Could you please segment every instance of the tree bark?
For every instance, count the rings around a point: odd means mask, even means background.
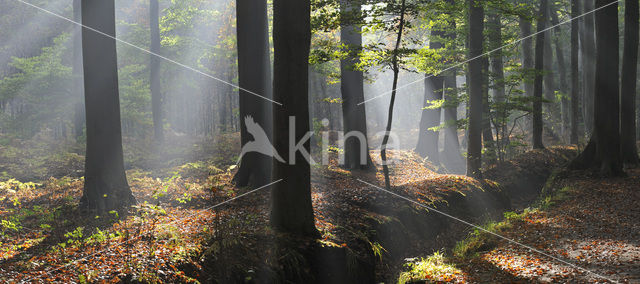
[[[83,129],[85,125],[84,88],[82,58],[82,27],[78,25],[73,25],[73,63],[72,67],[73,81],[73,91],[74,97],[77,101],[74,105],[74,135],[77,141],[83,134]],[[73,0],[73,16],[75,22],[79,24],[82,20],[81,5],[81,0]]]
[[[571,104],[570,109],[571,115],[570,119],[571,123],[570,136],[570,143],[576,145],[578,144],[579,140],[578,134],[579,122],[579,115],[580,91],[581,89],[579,84],[580,80],[579,63],[579,32],[580,20],[575,20],[571,22],[571,95],[570,100]],[[576,1],[571,1],[571,17],[574,18],[578,17],[581,13],[579,8],[580,4]]]
[[[580,169],[591,168],[598,169],[602,176],[618,176],[623,175],[620,145],[619,64],[618,6],[616,0],[597,0],[596,5],[600,7],[612,4],[596,12],[596,48],[597,52],[596,63],[594,114],[594,130],[589,143],[583,152],[572,162],[571,167]]]
[[[476,58],[482,54],[484,37],[483,35],[484,25],[484,11],[483,2],[476,0],[469,0],[469,49],[468,58],[473,60],[469,61],[468,65],[469,73],[469,106],[467,170],[467,176],[478,178],[482,177],[481,167],[482,165],[482,119],[483,97],[483,88],[482,77],[483,61]]]
[[[290,145],[290,139],[294,139],[293,144],[303,143],[302,151],[310,152],[310,143],[306,136],[310,131],[308,110],[308,65],[311,35],[310,22],[310,0],[273,0],[273,40],[275,53],[274,60],[274,77],[273,94],[274,100],[283,104],[273,111],[274,139],[274,145],[276,152],[288,158],[289,162],[280,162],[274,158],[273,169],[273,179],[280,182],[276,183],[272,190],[270,223],[275,230],[292,234],[316,237],[318,233],[315,227],[311,196],[310,171],[310,163],[300,151],[296,151],[295,145]]]
[[[542,139],[543,128],[542,107],[542,96],[543,74],[541,74],[544,68],[544,55],[545,33],[543,32],[546,28],[546,24],[548,7],[548,0],[540,0],[540,9],[537,24],[537,30],[535,50],[535,69],[536,73],[534,83],[534,93],[532,131],[532,145],[534,149],[543,149],[544,147]]]
[[[239,111],[241,142],[243,147],[252,140],[257,139],[248,132],[245,120],[251,117],[264,131],[270,142],[273,134],[272,119],[272,103],[266,99],[272,99],[272,87],[268,30],[267,5],[266,0],[253,1],[249,0],[238,0],[236,6],[238,58],[238,76],[240,89],[239,100]],[[256,152],[250,152],[241,157],[238,171],[234,177],[235,185],[242,186],[250,185],[259,186],[268,183],[271,179],[272,158]],[[253,95],[257,94],[265,98]]]
[[[621,85],[621,113],[620,126],[621,140],[622,162],[629,165],[638,165],[640,162],[638,155],[636,141],[636,106],[635,108],[636,98],[637,62],[639,38],[639,25],[638,21],[639,15],[639,7],[638,0],[625,0],[625,14],[624,43]]]
[[[582,57],[583,63],[583,104],[583,114],[586,134],[592,134],[594,121],[594,93],[595,71],[596,49],[596,45],[594,37],[595,26],[594,25],[594,13],[589,14],[584,16],[583,31],[584,36],[583,47],[584,52]],[[594,10],[594,0],[583,0],[584,7],[582,12],[586,13]]]
[[[160,40],[159,21],[159,5],[158,0],[150,0],[149,10],[150,38],[151,39],[150,52],[154,53],[150,55],[150,86],[152,105],[152,114],[154,129],[154,137],[156,141],[164,141],[162,110],[162,97],[160,81],[160,58],[155,55],[156,54],[160,54],[161,44]]]
[[[391,190],[391,187],[389,173],[389,168],[387,164],[387,146],[392,126],[394,105],[397,92],[397,87],[400,68],[398,60],[398,52],[401,46],[403,32],[404,30],[405,18],[406,0],[401,0],[401,7],[399,23],[395,45],[392,55],[392,65],[393,77],[392,90],[388,113],[386,131],[381,146],[381,158],[383,166],[383,173],[385,180],[385,186],[386,190]]]
[[[343,121],[343,130],[345,139],[344,143],[345,167],[352,170],[359,169],[365,170],[371,169],[373,164],[370,157],[368,147],[366,117],[364,98],[364,79],[363,72],[356,69],[355,65],[359,62],[359,53],[362,46],[362,37],[360,24],[350,24],[348,19],[344,19],[348,21],[341,23],[341,42],[347,46],[348,57],[340,60],[342,105]],[[340,9],[344,16],[354,16],[359,19],[361,15],[361,10],[359,2],[354,3],[344,0],[340,0]],[[363,141],[356,136],[348,136],[349,132],[362,134]]]
[[[83,27],[82,38],[87,136],[84,191],[81,200],[81,206],[88,209],[104,212],[136,203],[126,179],[124,168],[121,132],[116,45],[115,39],[107,37]],[[81,5],[83,25],[115,38],[115,7],[113,0],[84,0]]]

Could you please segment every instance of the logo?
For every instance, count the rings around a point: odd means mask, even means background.
[[[237,163],[240,164],[242,157],[248,153],[253,152],[259,153],[273,158],[282,163],[288,163],[279,154],[271,143],[264,129],[250,116],[244,117],[244,123],[248,133],[253,137],[253,140],[246,143],[242,148]],[[295,138],[295,117],[291,116],[289,119],[289,164],[294,166],[296,152],[300,152],[309,164],[313,165],[317,164],[312,158],[309,152],[304,148],[304,144],[315,134],[311,131],[305,134],[302,139],[296,143]],[[360,163],[366,166],[366,155],[368,151],[367,144],[367,138],[362,132],[356,131],[351,131],[345,134],[341,131],[337,131],[337,146],[340,150],[344,148],[344,143],[346,139],[356,139],[360,146]],[[320,135],[322,158],[322,165],[329,165],[329,131],[317,131]],[[387,149],[399,149],[399,137],[394,133],[390,131],[389,135],[391,143],[387,143]],[[344,151],[338,151],[341,153],[339,157],[339,164],[343,165],[345,160]],[[382,137],[386,132],[382,131],[375,134],[373,137]],[[321,121],[324,127],[328,126],[328,120],[325,119]],[[387,164],[391,163],[394,159],[392,158],[386,161]]]

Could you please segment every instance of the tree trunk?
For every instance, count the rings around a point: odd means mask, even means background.
[[[597,0],[596,5],[600,7],[612,4],[596,12],[596,48],[597,52],[596,63],[594,114],[594,130],[589,143],[585,149],[572,163],[572,168],[595,168],[604,176],[618,176],[623,175],[622,164],[620,152],[620,141],[619,68],[619,42],[618,19],[618,6],[615,0]]]
[[[82,29],[82,40],[87,131],[87,139],[85,169],[85,183],[81,203],[82,207],[103,212],[136,203],[126,179],[124,168],[121,132],[116,45],[115,39],[107,37],[88,29]],[[83,0],[82,5],[82,24],[96,30],[115,38],[115,6],[113,0]]]
[[[482,69],[482,82],[483,100],[483,104],[482,127],[483,145],[485,152],[484,156],[485,160],[488,164],[494,163],[496,159],[495,144],[492,128],[491,121],[491,103],[489,91],[490,80],[489,77],[489,60],[487,56],[485,56],[477,60],[481,60],[483,64]]]
[[[387,191],[391,190],[391,187],[389,173],[389,169],[387,163],[387,145],[392,127],[392,123],[394,106],[397,90],[398,79],[400,68],[397,56],[402,42],[402,37],[404,29],[405,19],[406,0],[401,0],[401,8],[399,24],[395,46],[392,55],[392,63],[393,79],[391,97],[388,112],[386,131],[381,146],[381,158],[383,166],[383,173],[385,180],[385,187]]]
[[[528,18],[524,16],[520,16],[519,18],[520,36],[525,39],[523,40],[521,45],[522,53],[522,68],[525,70],[526,74],[530,74],[528,72],[534,68],[533,49],[533,41],[531,37],[529,37],[532,33],[532,23]],[[530,76],[526,76],[524,82],[524,86],[525,96],[529,97],[533,97],[533,85]]]
[[[586,134],[592,134],[594,121],[594,93],[595,71],[596,49],[594,35],[595,28],[594,23],[594,13],[589,14],[584,16],[583,33],[584,34],[583,47],[584,52],[582,57],[583,63],[583,89],[583,114]],[[594,0],[584,0],[584,8],[582,12],[586,13],[594,10]]]
[[[163,141],[164,137],[162,115],[162,96],[160,82],[160,58],[152,54],[150,56],[150,86],[152,105],[152,113],[154,129],[154,138],[158,141]],[[150,0],[149,13],[150,34],[151,42],[150,51],[155,54],[160,54],[161,45],[160,41],[159,20],[159,5],[158,0]]]
[[[74,135],[77,141],[83,134],[83,129],[85,125],[85,108],[83,100],[84,100],[84,91],[82,59],[82,27],[78,25],[73,25],[73,63],[72,67],[73,81],[73,93],[75,102],[74,107]],[[81,11],[81,0],[73,0],[73,11],[74,21],[78,23],[82,22]]]
[[[568,136],[570,125],[570,109],[568,96],[569,94],[567,82],[567,73],[564,55],[564,51],[561,40],[562,32],[559,22],[557,11],[553,5],[550,7],[551,17],[551,22],[553,26],[557,26],[554,29],[554,44],[556,53],[556,57],[558,65],[559,81],[559,88],[558,88],[562,95],[561,101],[561,116],[562,126],[561,130],[562,134],[562,138],[565,142]]]
[[[482,177],[481,169],[482,163],[482,127],[483,89],[482,74],[483,64],[482,60],[470,60],[468,64],[469,74],[469,106],[467,170],[467,175],[471,177],[478,178]],[[469,0],[469,49],[468,58],[473,59],[481,55],[483,49],[484,11],[483,2],[476,0]]]
[[[460,144],[458,136],[458,130],[457,123],[458,119],[457,114],[458,97],[457,90],[457,85],[455,71],[449,71],[452,73],[448,75],[444,79],[445,89],[444,96],[445,102],[445,106],[443,110],[444,114],[444,120],[446,127],[443,129],[444,133],[444,140],[443,151],[441,155],[442,162],[449,171],[453,173],[463,173],[465,169],[465,164],[460,151]]]
[[[501,15],[497,11],[493,11],[488,17],[488,28],[489,50],[497,50],[490,55],[490,63],[493,82],[494,100],[498,103],[504,103],[506,94],[505,93],[504,67],[502,50],[498,48],[503,47]],[[495,141],[501,145],[497,145],[496,150],[504,148],[504,144],[507,143],[509,137],[503,137],[498,134]],[[500,122],[500,129],[496,129],[496,133],[504,135],[507,133],[507,126],[506,122]],[[505,109],[499,107],[496,111],[496,122],[502,118],[505,117]]]
[[[579,120],[579,112],[580,88],[579,81],[580,83],[579,62],[579,27],[580,23],[577,19],[571,22],[571,100],[571,118],[570,143],[576,145],[578,144],[579,140],[578,136]],[[571,1],[571,17],[574,18],[578,17],[581,13],[580,8],[579,10],[580,4],[576,1]]]
[[[621,113],[620,126],[621,140],[622,162],[631,165],[638,165],[640,162],[638,155],[636,141],[636,123],[635,119],[636,115],[636,109],[635,105],[636,97],[637,63],[639,36],[639,25],[638,21],[639,13],[639,9],[638,0],[625,0],[625,17],[624,40],[621,87]]]
[[[316,237],[318,233],[315,227],[311,196],[310,171],[310,162],[301,151],[310,152],[310,145],[307,135],[310,131],[308,109],[308,65],[311,35],[310,22],[310,0],[273,0],[273,40],[275,53],[274,60],[274,77],[273,94],[274,100],[283,104],[273,111],[273,118],[274,132],[273,137],[275,150],[290,161],[282,162],[274,159],[273,170],[273,179],[279,182],[274,185],[271,197],[271,212],[270,221],[273,228],[278,231],[299,235]],[[302,143],[302,149],[296,149],[295,145],[290,145],[290,139],[294,139],[293,144]]]
[[[425,73],[424,88],[424,97],[419,130],[418,142],[415,150],[421,157],[426,158],[436,166],[440,165],[439,152],[439,131],[431,129],[440,125],[441,113],[441,108],[432,109],[426,108],[432,104],[429,102],[443,99],[444,77],[440,74],[430,76]],[[433,27],[431,31],[431,38],[429,48],[435,51],[444,48],[444,44],[440,40],[445,36],[445,32],[439,28]]]
[[[561,111],[556,101],[556,92],[557,88],[555,78],[555,74],[553,57],[552,42],[553,37],[550,31],[544,32],[545,36],[543,56],[547,56],[544,61],[542,72],[543,72],[543,93],[544,100],[549,101],[543,104],[543,109],[546,116],[543,113],[543,124],[544,122],[544,118],[547,117],[547,125],[551,127],[551,129],[557,129],[558,124],[561,120]],[[547,15],[549,15],[549,7],[547,7]],[[545,24],[549,24],[547,20]]]
[[[361,27],[356,24],[350,24],[346,21],[341,24],[341,43],[347,46],[348,57],[340,60],[342,105],[343,121],[343,130],[345,139],[344,143],[345,167],[352,170],[359,169],[371,169],[373,164],[370,157],[368,147],[366,117],[364,98],[364,79],[363,72],[356,69],[356,65],[359,61],[359,53],[362,47],[362,40]],[[359,19],[361,15],[361,9],[359,3],[354,4],[350,1],[340,0],[340,9],[344,16],[354,16]],[[349,133],[354,134],[359,135],[349,135]]]
[[[548,0],[540,0],[540,9],[537,24],[537,30],[535,50],[535,67],[536,73],[534,83],[534,97],[533,108],[532,141],[534,149],[543,149],[544,147],[542,140],[543,127],[542,110],[542,94],[543,76],[540,72],[544,69],[544,51],[545,33],[543,32],[546,28],[546,24]]]
[[[267,0],[256,1],[246,0],[238,0],[236,6],[238,58],[238,74],[240,90],[239,99],[239,111],[241,142],[243,147],[248,143],[259,138],[253,137],[248,131],[246,121],[250,116],[263,129],[269,141],[272,141],[272,102],[256,96],[246,91],[255,93],[268,99],[272,98],[272,85],[270,68],[270,52],[268,35]],[[272,162],[271,157],[255,152],[250,152],[241,157],[238,171],[234,177],[237,186],[244,186],[248,185],[259,186],[266,184],[271,180],[271,168]]]

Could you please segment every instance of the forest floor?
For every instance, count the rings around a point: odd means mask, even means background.
[[[35,182],[23,182],[13,179],[0,183],[0,282],[105,282],[134,281],[150,282],[241,281],[276,277],[282,268],[275,233],[268,228],[269,189],[237,188],[230,183],[234,170],[230,162],[235,158],[229,155],[223,163],[218,159],[175,161],[165,168],[143,170],[133,166],[127,171],[129,182],[138,204],[126,213],[111,212],[98,216],[77,209],[83,182],[81,177],[67,176]],[[402,268],[403,258],[454,245],[456,238],[444,234],[429,240],[399,230],[387,232],[393,241],[382,244],[370,237],[377,224],[396,222],[385,211],[408,208],[415,211],[417,207],[362,182],[384,185],[381,172],[350,172],[338,167],[334,161],[328,166],[312,167],[312,193],[317,227],[321,235],[319,242],[322,246],[348,249],[355,254],[375,254],[378,279],[394,279]],[[428,206],[453,194],[467,194],[481,189],[481,182],[462,176],[439,174],[414,153],[405,151],[390,151],[396,161],[391,167],[394,192]],[[475,261],[492,267],[510,280],[516,277],[509,269],[487,259],[478,258],[453,264],[463,279],[483,279],[483,274],[476,271]],[[543,167],[559,150],[534,152],[525,157],[534,162],[523,162],[523,167],[537,163],[535,167]],[[239,150],[211,146],[215,150],[207,156],[207,149],[194,150],[193,157],[211,157],[218,152],[235,153]],[[398,250],[394,246],[410,242],[410,246]],[[640,239],[634,235],[629,237],[631,243]],[[590,186],[596,180],[588,180],[583,186]],[[377,153],[372,151],[374,160],[379,160]],[[639,172],[630,170],[631,178]],[[515,176],[511,171],[502,176]],[[624,212],[637,214],[637,209]],[[519,166],[513,162],[508,168]],[[631,198],[626,203],[639,200]]]
[[[640,169],[627,169],[628,177],[604,179],[582,172],[564,171],[547,187],[555,191],[538,203],[536,207],[530,208],[519,214],[511,214],[502,222],[485,226],[489,230],[527,247],[484,233],[476,231],[454,249],[454,256],[448,257],[437,255],[411,264],[412,269],[405,275],[406,279],[426,279],[464,283],[546,283],[559,282],[582,283],[640,283],[640,210],[638,206],[640,198]]]

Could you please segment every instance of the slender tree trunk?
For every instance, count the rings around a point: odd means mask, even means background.
[[[392,55],[392,65],[393,77],[392,90],[388,113],[386,131],[381,146],[381,158],[383,166],[383,173],[385,180],[385,188],[391,191],[391,187],[389,173],[389,169],[387,163],[387,145],[390,135],[392,124],[394,106],[397,90],[398,79],[400,68],[398,60],[398,52],[401,46],[403,32],[404,30],[405,18],[406,0],[401,0],[401,6],[400,17],[395,46]]]
[[[249,0],[238,0],[236,4],[239,85],[241,88],[239,96],[239,111],[241,142],[243,147],[249,142],[258,139],[248,132],[246,120],[253,119],[264,131],[269,141],[272,141],[272,103],[266,99],[272,99],[272,87],[268,30],[267,5],[266,0],[253,1]],[[271,169],[272,161],[270,157],[256,152],[248,152],[241,159],[238,171],[233,179],[239,187],[248,185],[259,186],[266,184],[271,180]],[[255,95],[255,94],[261,95],[264,99]]]
[[[619,69],[619,42],[618,19],[618,6],[615,0],[597,0],[596,5],[600,7],[612,4],[596,12],[596,48],[597,52],[596,63],[594,117],[594,130],[589,143],[583,152],[572,162],[571,167],[576,168],[596,168],[603,176],[619,176],[624,174],[622,167],[620,140]]]
[[[539,16],[537,24],[537,30],[535,50],[535,67],[536,73],[534,83],[534,93],[533,112],[532,137],[533,149],[543,149],[544,147],[542,140],[543,127],[542,110],[542,94],[543,76],[541,73],[544,68],[544,51],[545,33],[543,32],[546,28],[547,10],[548,0],[540,0],[540,7]]]
[[[491,72],[493,76],[493,82],[494,100],[498,103],[505,103],[505,91],[504,68],[502,49],[498,49],[503,46],[501,16],[497,11],[493,11],[488,17],[487,23],[488,27],[489,50],[497,50],[490,55],[490,60]],[[501,129],[496,129],[497,133],[504,135],[507,133],[507,126],[506,122],[498,121],[505,116],[505,109],[500,107],[496,109],[496,120]],[[496,140],[497,145],[496,150],[503,149],[504,144],[508,142],[508,137],[497,137]]]
[[[562,94],[561,103],[562,138],[565,142],[568,137],[570,126],[570,101],[567,96],[569,95],[567,77],[567,68],[565,63],[564,50],[562,45],[563,41],[561,41],[562,33],[561,26],[558,25],[559,23],[556,7],[552,5],[550,8],[552,25],[555,26],[554,31],[554,44],[556,53],[556,57],[558,65],[559,81],[559,89]]]
[[[87,139],[85,169],[85,182],[81,205],[86,208],[103,212],[115,209],[135,203],[135,199],[128,185],[124,170],[119,99],[116,43],[114,39],[84,28],[82,32],[82,40],[85,92],[87,132]],[[82,21],[83,25],[111,36],[115,38],[115,7],[113,0],[83,0],[82,5]]]
[[[74,135],[77,141],[83,134],[83,129],[85,125],[84,87],[83,77],[82,54],[82,27],[78,25],[73,25],[73,63],[72,67],[73,81],[73,92],[76,102],[74,105],[74,129],[73,127]],[[73,9],[74,21],[78,23],[82,22],[81,11],[81,0],[73,0]]]
[[[439,152],[439,131],[431,129],[439,126],[441,117],[441,108],[434,109],[428,108],[431,104],[431,101],[441,100],[443,97],[444,77],[440,74],[434,75],[430,77],[429,74],[425,74],[424,87],[424,95],[423,106],[420,123],[418,141],[415,151],[423,158],[427,158],[435,165],[440,165]],[[431,31],[430,49],[435,51],[444,49],[444,45],[441,39],[446,35],[442,29],[434,27]]]
[[[311,196],[310,171],[310,163],[301,151],[310,152],[310,145],[307,134],[309,133],[308,94],[308,65],[311,35],[310,18],[310,0],[273,0],[273,40],[275,53],[274,62],[274,77],[273,94],[274,100],[283,104],[273,111],[273,120],[274,130],[273,139],[276,152],[288,158],[289,162],[280,162],[274,159],[273,170],[273,180],[278,181],[272,190],[271,201],[271,224],[274,229],[282,232],[315,237],[318,233],[315,227]],[[293,144],[302,143],[301,149],[296,149],[295,145],[290,145],[290,139],[294,139]]]
[[[561,120],[561,110],[556,100],[556,92],[557,88],[555,78],[552,44],[553,36],[550,30],[545,33],[544,50],[543,54],[548,57],[544,61],[544,66],[542,70],[543,74],[543,96],[545,100],[549,101],[548,103],[544,103],[543,106],[544,113],[546,114],[547,120],[546,127],[553,129],[557,129],[558,124]],[[544,23],[548,25],[548,20]],[[549,15],[549,9],[546,14]],[[544,119],[545,115],[543,115],[543,123]]]
[[[366,117],[364,98],[364,79],[363,72],[356,69],[356,65],[359,61],[359,53],[362,47],[362,39],[361,28],[358,24],[341,23],[341,42],[347,46],[349,57],[340,60],[343,125],[343,130],[345,139],[344,144],[345,166],[349,169],[371,169],[373,164],[370,157],[368,147]],[[360,3],[349,3],[353,1],[340,0],[340,6],[341,12],[347,17],[359,19],[361,15]],[[349,134],[359,133],[361,136],[350,136]]]
[[[622,69],[621,94],[621,129],[620,127],[621,138],[622,162],[631,165],[636,165],[640,164],[638,156],[636,141],[636,123],[635,119],[636,115],[636,91],[638,46],[639,42],[639,25],[638,21],[639,15],[639,0],[625,0],[625,17],[624,40],[624,45]]]
[[[521,45],[522,53],[522,67],[528,75],[534,67],[533,48],[533,41],[531,37],[527,37],[532,34],[532,23],[528,18],[524,16],[520,16],[519,18],[520,36],[525,39],[523,40]],[[524,89],[526,97],[533,97],[533,81],[530,76],[526,76],[524,82]]]
[[[570,143],[576,145],[579,141],[578,137],[579,119],[579,109],[580,91],[581,89],[579,84],[580,80],[579,65],[579,27],[580,23],[577,19],[571,22],[571,120]],[[571,17],[576,18],[581,14],[579,9],[580,5],[577,1],[571,1]]]
[[[483,64],[482,60],[477,59],[469,61],[468,65],[469,73],[469,95],[468,138],[467,169],[467,175],[476,178],[482,178],[481,168],[482,164],[482,111],[483,91],[482,74]],[[483,35],[484,25],[484,11],[483,2],[476,0],[469,0],[469,48],[468,59],[474,59],[482,54],[484,37]]]
[[[584,36],[584,53],[582,58],[583,62],[583,89],[583,114],[586,134],[592,134],[594,121],[594,93],[595,71],[596,49],[596,45],[594,37],[595,26],[594,25],[594,13],[592,13],[584,16],[584,26],[583,30]],[[584,0],[584,5],[583,14],[594,10],[594,0]]]
[[[152,113],[154,129],[154,138],[158,141],[164,141],[162,112],[162,96],[160,82],[160,58],[155,55],[150,55],[150,87],[152,103]],[[150,34],[151,42],[150,51],[155,54],[160,54],[161,45],[160,41],[159,20],[159,5],[158,0],[150,0],[149,11],[150,9]]]

